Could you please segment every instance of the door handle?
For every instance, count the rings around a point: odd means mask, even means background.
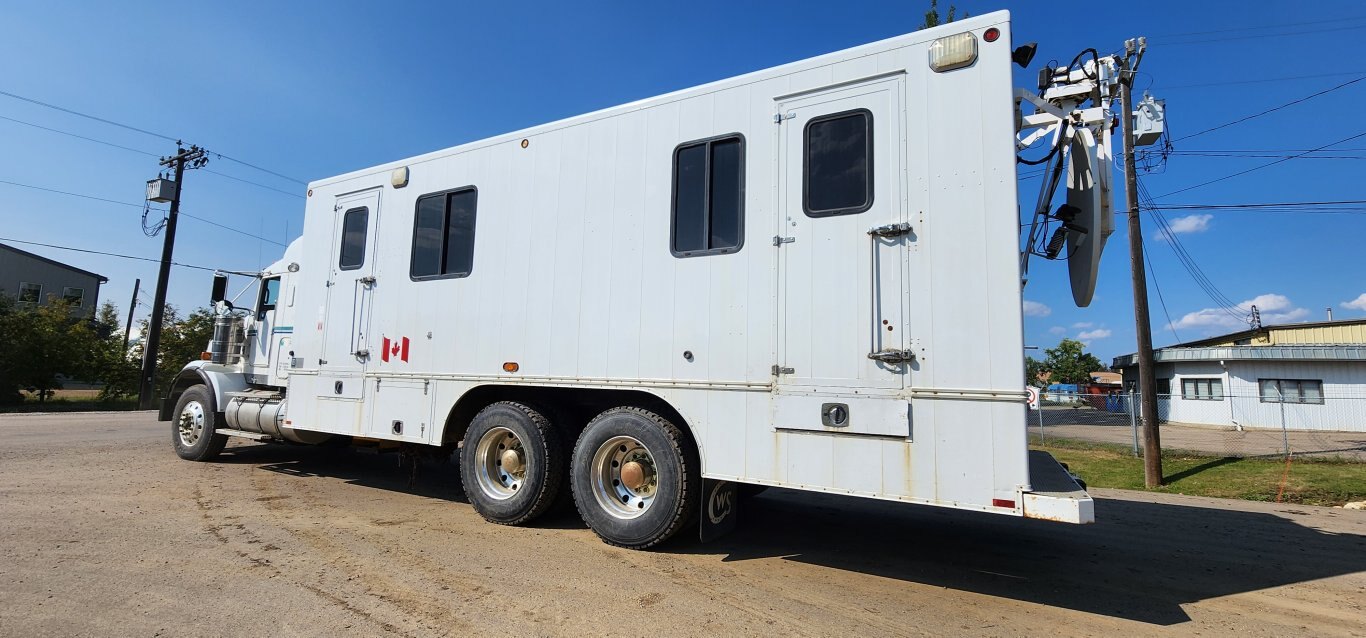
[[[880,351],[872,352],[867,355],[869,359],[885,363],[894,364],[898,364],[913,361],[916,357],[914,352],[910,350],[882,350]]]

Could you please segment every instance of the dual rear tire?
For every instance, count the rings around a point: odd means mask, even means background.
[[[698,456],[677,426],[654,412],[634,407],[617,407],[601,413],[587,425],[570,452],[561,433],[540,410],[515,402],[498,402],[484,409],[471,421],[461,452],[462,479],[467,497],[476,511],[491,522],[509,525],[528,524],[546,512],[568,490],[582,519],[606,543],[634,549],[649,548],[665,541],[687,525],[698,508],[701,480]]]

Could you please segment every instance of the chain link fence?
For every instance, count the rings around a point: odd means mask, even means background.
[[[1162,449],[1222,457],[1252,457],[1315,456],[1366,463],[1366,397],[1314,397],[1307,401],[1280,401],[1278,396],[1188,396],[1165,394],[1158,396],[1158,414]],[[1038,409],[1029,412],[1031,439],[1046,444],[1049,437],[1129,446],[1138,457],[1143,444],[1140,420],[1136,414],[1137,394],[1045,394]]]

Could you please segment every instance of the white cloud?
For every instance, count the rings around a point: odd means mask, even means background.
[[[1082,332],[1077,335],[1077,339],[1087,342],[1098,339],[1102,339],[1110,337],[1112,333],[1109,329],[1100,328]]]
[[[1310,315],[1307,309],[1297,307],[1284,295],[1270,293],[1261,295],[1238,304],[1235,309],[1207,308],[1186,314],[1172,325],[1177,329],[1205,328],[1211,335],[1218,329],[1233,331],[1247,329],[1246,317],[1253,305],[1257,306],[1263,325],[1289,323],[1301,320]]]
[[[1076,329],[1085,329],[1092,328],[1096,325],[1092,322],[1078,322],[1071,325]]]
[[[1189,216],[1177,218],[1170,220],[1168,224],[1170,230],[1172,234],[1183,234],[1203,232],[1209,228],[1213,215],[1209,214],[1195,214]],[[1153,236],[1154,240],[1163,241],[1167,239],[1166,233],[1162,232],[1158,232]]]
[[[1342,303],[1341,306],[1350,309],[1362,311],[1366,311],[1366,293],[1363,293],[1354,300]]]
[[[1061,335],[1066,333],[1066,328],[1059,326],[1054,326],[1049,329],[1050,333],[1054,335]]]
[[[1024,300],[1023,305],[1024,315],[1034,317],[1045,317],[1051,315],[1051,308],[1044,304],[1039,302],[1028,300]]]

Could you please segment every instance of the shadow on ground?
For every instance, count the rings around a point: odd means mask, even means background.
[[[720,555],[725,562],[777,557],[827,568],[1041,604],[1158,625],[1174,625],[1190,620],[1181,605],[1224,596],[1366,571],[1366,535],[1325,533],[1273,514],[1106,499],[1097,499],[1097,524],[1076,526],[994,515],[773,489],[743,503],[739,528],[729,536],[709,544],[698,543],[690,532],[663,547],[665,553]],[[257,464],[267,470],[305,479],[320,476],[338,478],[358,485],[465,503],[456,464],[422,463],[416,482],[409,486],[409,468],[398,466],[398,455],[275,445],[231,447],[221,462]],[[584,527],[570,510],[551,517],[538,526],[555,529]]]

